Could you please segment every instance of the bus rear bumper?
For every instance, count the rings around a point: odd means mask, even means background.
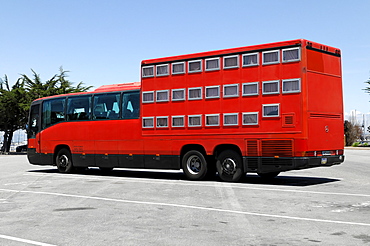
[[[243,157],[244,164],[244,168],[245,172],[256,172],[261,173],[278,172],[303,169],[318,167],[326,167],[341,164],[345,159],[344,155],[334,155],[330,156],[310,157],[283,157],[279,158],[271,157]]]

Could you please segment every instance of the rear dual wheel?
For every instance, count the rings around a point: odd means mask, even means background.
[[[244,174],[241,155],[236,152],[232,150],[226,150],[222,152],[221,152],[217,159],[216,165],[217,171],[221,180],[228,182],[236,182],[240,180]]]

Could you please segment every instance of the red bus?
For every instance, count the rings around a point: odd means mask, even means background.
[[[91,92],[68,94],[38,99],[31,104],[28,137],[29,144],[28,157],[30,163],[40,165],[56,165],[60,172],[70,172],[75,168],[98,167],[104,170],[116,168],[182,169],[190,180],[199,180],[208,175],[218,174],[223,181],[237,181],[246,173],[256,173],[263,177],[274,177],[283,171],[335,165],[344,162],[343,106],[341,68],[341,53],[339,49],[301,39],[295,40],[146,60],[141,62],[141,82],[103,86]]]

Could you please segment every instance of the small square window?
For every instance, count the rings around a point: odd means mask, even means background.
[[[202,120],[202,116],[200,115],[189,115],[188,118],[188,126],[191,127],[198,127],[202,125],[201,120]]]
[[[224,126],[229,126],[238,125],[238,113],[231,113],[227,114],[224,114],[224,123],[223,121]]]
[[[238,63],[239,57],[238,55],[234,56],[228,56],[223,58],[224,63],[223,65],[224,69],[232,68],[236,68],[239,67],[239,61]]]
[[[279,115],[279,104],[269,104],[265,105],[261,105],[263,106],[263,117],[279,117],[280,113]]]
[[[169,75],[169,65],[167,64],[163,64],[165,65],[157,65],[156,68],[156,75],[159,76],[164,76]]]
[[[249,113],[243,113],[243,125],[258,125],[258,112],[251,112]]]
[[[280,52],[279,50],[275,50],[273,51],[266,51],[262,53],[262,57],[263,61],[262,60],[263,65],[274,64],[281,62],[279,56]]]
[[[290,62],[299,61],[300,59],[300,48],[291,48],[289,49],[283,49],[282,52],[282,61],[285,62]]]
[[[296,93],[300,92],[300,79],[291,79],[287,80],[283,80],[282,83],[282,89],[283,93]]]
[[[156,125],[159,129],[160,128],[168,127],[168,117],[156,117]]]
[[[251,53],[249,54],[243,54],[242,58],[243,60],[243,67],[252,66],[257,66],[259,63],[259,53]]]
[[[262,93],[265,94],[278,94],[280,90],[279,89],[279,82],[278,80],[276,81],[267,81],[263,82],[262,87]]]
[[[172,92],[172,101],[181,101],[185,100],[185,89],[173,89]]]
[[[243,96],[249,96],[258,95],[259,93],[259,83],[257,82],[254,82],[250,83],[243,83]]]
[[[189,88],[188,91],[188,100],[198,100],[202,99],[202,88],[200,87],[196,87],[198,88]]]
[[[172,116],[172,127],[184,127],[184,116]]]
[[[169,91],[167,90],[160,90],[162,91],[157,91],[156,94],[156,101],[159,102],[165,102],[169,101]]]
[[[178,63],[173,63],[172,66],[172,74],[181,74],[185,73],[185,62],[180,62]]]
[[[145,66],[147,67],[143,67],[142,70],[142,77],[153,77],[154,75],[154,66]]]
[[[206,126],[219,126],[219,114],[212,114],[204,116],[206,117]]]
[[[202,71],[202,60],[198,60],[194,61],[189,61],[188,64],[188,71],[189,73],[200,72]]]
[[[143,128],[154,128],[154,117],[143,117]]]
[[[220,96],[220,86],[210,86],[205,88],[205,98],[209,99],[212,98],[219,98]]]
[[[154,91],[147,91],[149,92],[144,92],[142,93],[143,97],[142,99],[143,103],[150,103],[154,102]]]
[[[223,97],[238,97],[239,95],[239,85],[237,84],[233,84],[229,85],[224,85],[223,88]]]
[[[206,59],[205,62],[205,69],[206,71],[219,70],[220,68],[220,59],[218,58],[209,58],[211,59]]]

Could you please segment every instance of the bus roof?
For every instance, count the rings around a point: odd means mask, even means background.
[[[213,57],[219,56],[236,54],[246,52],[255,52],[265,50],[270,50],[280,48],[295,46],[309,46],[318,49],[324,50],[328,52],[333,53],[340,54],[340,50],[336,48],[324,45],[303,39],[297,39],[293,40],[285,41],[263,44],[255,45],[241,47],[218,50],[189,54],[168,57],[149,59],[142,61],[142,66],[150,65],[154,65],[160,63],[180,61],[184,61],[193,59]]]
[[[129,83],[123,83],[119,84],[105,85],[101,86],[96,89],[92,91],[86,92],[80,92],[74,93],[62,94],[46,97],[36,99],[35,101],[41,100],[54,98],[66,96],[81,95],[92,94],[106,92],[122,91],[139,90],[141,87],[141,82],[133,82]]]
[[[101,86],[94,90],[94,92],[103,92],[118,91],[135,90],[140,89],[141,87],[141,82],[133,82],[131,83],[123,83],[119,84],[105,85]]]

